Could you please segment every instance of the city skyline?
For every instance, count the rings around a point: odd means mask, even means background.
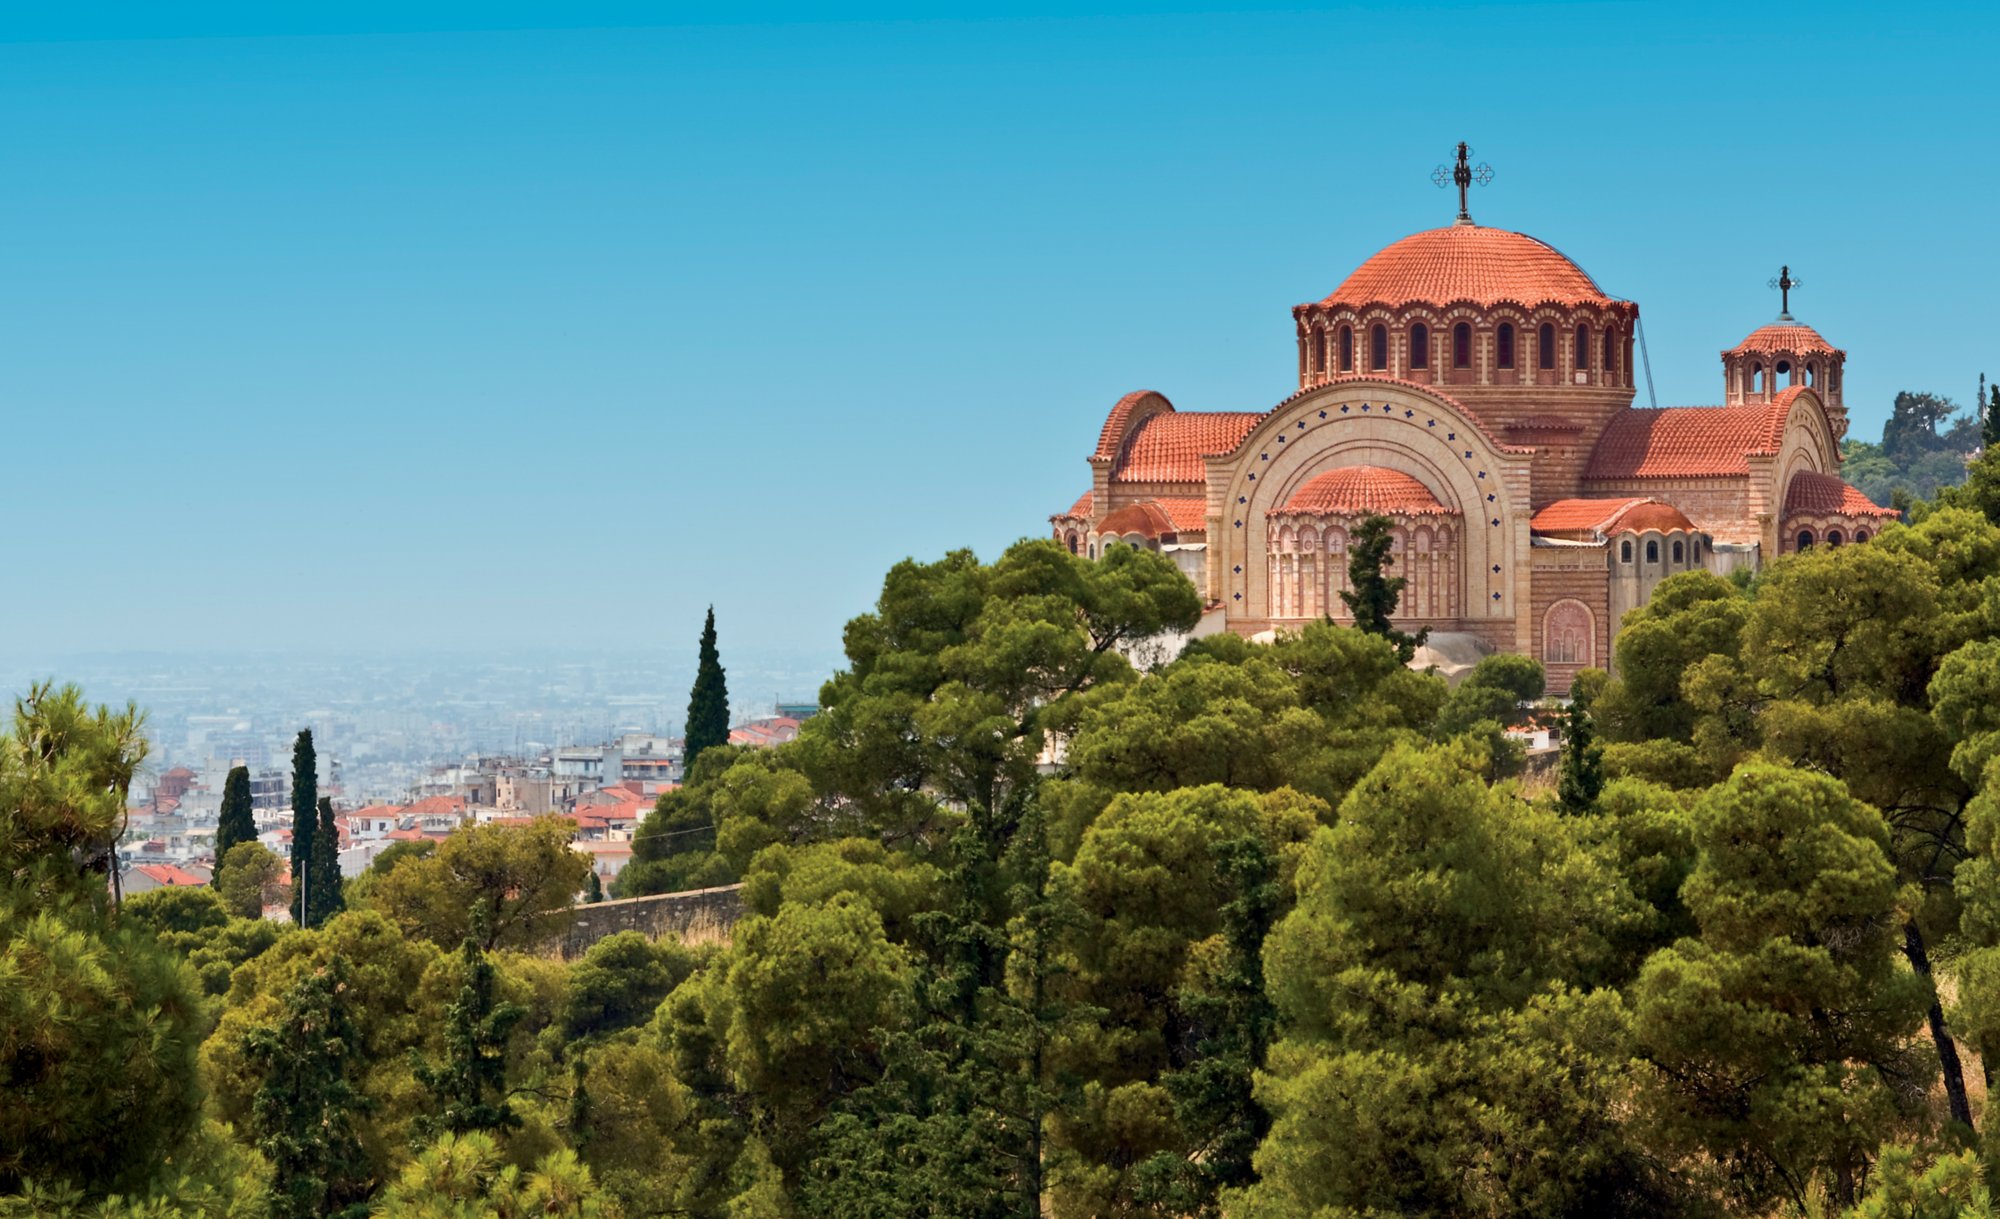
[[[555,30],[527,5],[466,14],[423,5],[262,14],[224,6],[0,20],[0,151],[17,186],[0,199],[8,260],[0,317],[13,339],[0,384],[19,459],[0,500],[17,521],[53,515],[61,527],[25,530],[14,561],[46,591],[0,605],[0,667],[107,649],[303,653],[637,646],[690,659],[703,608],[716,604],[725,660],[748,649],[836,656],[841,623],[868,608],[889,565],[967,545],[989,559],[1077,495],[1081,459],[1118,394],[1153,387],[1189,410],[1263,409],[1289,391],[1292,304],[1320,298],[1368,254],[1403,234],[1449,222],[1457,201],[1428,178],[1462,138],[1498,173],[1470,202],[1475,218],[1553,242],[1614,293],[1639,302],[1660,405],[1719,401],[1718,352],[1779,309],[1765,282],[1787,264],[1805,281],[1792,310],[1846,350],[1854,436],[1872,439],[1902,388],[1969,398],[1991,344],[1981,305],[1996,249],[1983,217],[1997,171],[1981,158],[1984,9],[1928,5],[1876,23],[1858,6],[1658,10],[1624,5],[1435,6],[1282,13],[1107,5],[1073,18],[1051,5],[935,22],[903,8],[840,21],[806,8],[733,24],[723,9],[659,27],[641,6],[582,6]],[[1368,64],[1417,31],[1430,73],[1381,80]]]

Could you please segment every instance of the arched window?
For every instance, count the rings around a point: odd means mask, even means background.
[[[1750,388],[1751,392],[1759,394],[1763,393],[1765,388],[1764,371],[1761,364],[1752,364],[1750,376]]]
[[[1309,364],[1311,372],[1316,375],[1325,370],[1323,335],[1315,331],[1309,338],[1310,353],[1309,358]]]
[[[1077,533],[1071,532],[1066,537],[1068,551],[1073,555],[1078,554],[1080,547]]]
[[[1591,612],[1581,601],[1566,599],[1553,604],[1545,615],[1543,657],[1544,663],[1591,665],[1594,661],[1594,621]]]
[[[1496,361],[1499,368],[1512,370],[1515,366],[1515,329],[1511,323],[1501,323],[1497,330],[1496,339]]]
[[[1556,368],[1556,347],[1555,330],[1552,324],[1545,323],[1540,326],[1537,341],[1537,359],[1539,369],[1552,370]]]
[[[1785,384],[1792,385],[1797,383],[1797,376],[1793,365],[1788,360],[1780,360],[1777,364],[1775,370],[1776,376],[1784,376],[1788,378]],[[1775,389],[1776,383],[1775,376],[1773,383]]]
[[[1468,323],[1460,322],[1453,327],[1453,368],[1470,368],[1472,363],[1472,353],[1471,328]]]
[[[1628,540],[1621,542],[1620,558],[1622,563],[1629,565],[1633,560],[1633,550],[1632,543]]]
[[[1818,372],[1816,364],[1809,362],[1806,366],[1806,382],[1809,387],[1818,388]]]
[[[1428,327],[1421,323],[1417,323],[1411,329],[1410,342],[1409,367],[1413,369],[1425,369],[1429,367],[1429,351],[1430,343]]]
[[[1839,547],[1843,542],[1843,536],[1840,530],[1829,530],[1826,536],[1826,544],[1830,547]]]
[[[1672,559],[1674,563],[1679,564],[1684,561],[1684,546],[1683,542],[1679,540],[1675,540],[1672,544]]]
[[[1342,372],[1352,372],[1354,368],[1354,334],[1351,326],[1343,325],[1339,331],[1339,367]]]
[[[1618,365],[1617,356],[1617,331],[1613,328],[1607,328],[1603,337],[1603,362],[1602,366],[1607,373],[1615,373]]]
[[[1378,324],[1371,330],[1371,369],[1379,371],[1388,369],[1388,334],[1385,326]]]
[[[1659,546],[1657,540],[1647,540],[1646,545],[1646,563],[1655,564],[1659,562]]]
[[[1096,553],[1097,549],[1095,543],[1091,543],[1088,547],[1088,557],[1092,559],[1096,559]]]
[[[1574,367],[1580,371],[1589,369],[1590,340],[1589,327],[1580,323],[1576,329],[1575,344]]]
[[[1870,536],[1867,530],[1857,530],[1854,539],[1857,543],[1864,543],[1868,541]]]
[[[1797,550],[1803,551],[1812,547],[1814,543],[1814,535],[1810,530],[1799,532],[1797,539]]]

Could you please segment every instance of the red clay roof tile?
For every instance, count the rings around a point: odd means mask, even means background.
[[[1750,354],[1774,354],[1785,352],[1796,354],[1819,353],[1845,357],[1845,353],[1832,345],[1810,326],[1796,323],[1772,323],[1756,329],[1734,348],[1722,353],[1726,356]]]
[[[1406,515],[1458,515],[1456,511],[1445,507],[1422,482],[1408,474],[1376,466],[1359,465],[1339,468],[1314,477],[1298,489],[1277,513],[1324,514],[1392,513]]]
[[[1871,501],[1859,490],[1835,476],[1813,472],[1802,472],[1794,476],[1787,490],[1784,510],[1786,514],[1835,515],[1893,518],[1901,516],[1896,509],[1883,507]]]
[[[1228,452],[1235,448],[1264,415],[1254,412],[1166,412],[1146,417],[1127,440],[1112,470],[1113,481],[1202,483],[1207,476],[1203,456]]]
[[[1487,306],[1510,302],[1530,307],[1541,303],[1613,305],[1621,303],[1606,295],[1588,274],[1552,246],[1519,232],[1468,224],[1418,232],[1389,245],[1362,263],[1321,305],[1325,307],[1422,302],[1441,306],[1461,301]]]
[[[1614,415],[1593,452],[1585,478],[1707,477],[1747,474],[1746,453],[1766,451],[1770,407],[1758,404],[1738,407],[1678,407],[1624,410]]]

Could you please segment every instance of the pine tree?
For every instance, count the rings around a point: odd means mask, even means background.
[[[211,883],[219,886],[222,866],[231,848],[242,842],[254,841],[256,837],[248,770],[246,766],[236,766],[228,772],[220,807],[215,844],[215,871]]]
[[[262,1078],[251,1107],[257,1146],[273,1167],[269,1209],[272,1219],[313,1219],[332,1214],[366,1194],[367,1165],[352,1120],[369,1103],[353,1083],[361,1045],[346,1006],[346,963],[338,955],[303,978],[286,996],[278,1024],[252,1030],[245,1039],[244,1054]]]
[[[319,926],[345,908],[338,854],[338,830],[335,824],[331,798],[321,797],[318,802],[316,825],[311,847],[310,876],[310,926]]]
[[[727,743],[729,732],[729,707],[724,668],[721,664],[717,647],[714,614],[711,605],[700,640],[698,673],[692,689],[687,719],[684,750],[684,773],[691,774],[697,757],[705,749]]]
[[[417,1117],[412,1127],[419,1147],[442,1135],[482,1131],[504,1132],[518,1127],[522,1120],[509,1108],[505,1085],[505,1049],[509,1031],[527,1012],[521,1005],[496,1000],[496,973],[479,943],[482,919],[480,907],[474,907],[474,928],[460,946],[465,979],[455,1002],[446,1010],[445,1053],[441,1061],[431,1063],[413,1052],[414,1074],[429,1094],[433,1107]]]
[[[1593,719],[1583,700],[1573,700],[1564,724],[1558,792],[1562,805],[1570,811],[1582,812],[1593,808],[1605,784],[1602,756],[1603,749],[1595,740]]]
[[[1355,531],[1349,567],[1350,591],[1342,591],[1341,596],[1354,618],[1355,628],[1377,635],[1395,645],[1403,662],[1407,664],[1428,638],[1428,626],[1413,635],[1396,630],[1391,621],[1406,582],[1405,578],[1386,575],[1386,568],[1393,565],[1391,523],[1385,516],[1371,515]]]
[[[317,764],[311,729],[303,729],[297,736],[294,749],[290,808],[292,816],[291,869],[294,884],[290,910],[294,923],[302,927],[311,927],[309,912],[302,907],[301,897],[312,881],[311,872],[312,849],[317,813]]]

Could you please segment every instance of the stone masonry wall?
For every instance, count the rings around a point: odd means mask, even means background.
[[[715,934],[725,937],[744,913],[739,884],[574,906],[572,921],[566,933],[549,947],[566,960],[578,957],[599,940],[622,931],[636,930],[655,940],[665,934],[686,935],[691,932]]]

